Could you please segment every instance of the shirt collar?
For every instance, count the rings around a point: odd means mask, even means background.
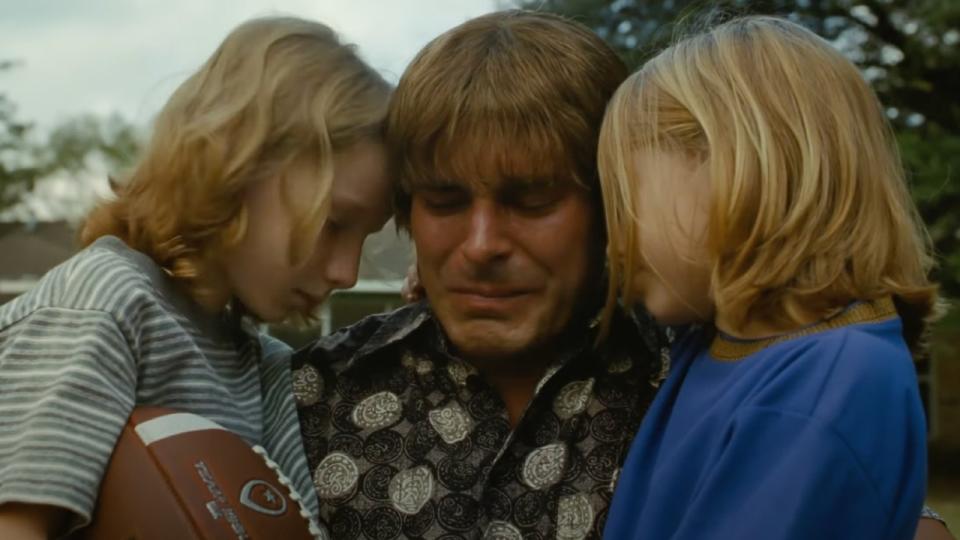
[[[343,346],[346,353],[351,347],[355,351],[349,354],[345,369],[353,369],[366,364],[367,360],[386,348],[397,343],[412,340],[422,340],[426,349],[452,359],[462,360],[453,352],[447,336],[427,301],[423,300],[386,314],[372,316],[349,328],[325,339],[325,348],[332,351]],[[557,354],[547,369],[555,370],[563,367],[593,348],[598,329],[592,318],[586,318],[571,324],[580,330],[562,332],[563,342],[556,347]],[[642,331],[652,326],[652,321],[644,317],[638,317],[617,312],[612,339],[620,343],[642,343],[651,351],[658,349],[650,336],[656,332]],[[355,336],[367,336],[361,345],[354,342]],[[372,325],[372,331],[366,332],[361,328],[365,325]]]

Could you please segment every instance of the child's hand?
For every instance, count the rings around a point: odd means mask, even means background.
[[[425,297],[425,292],[420,281],[416,261],[409,267],[401,290],[401,294],[404,300],[409,303],[413,303],[418,301]]]
[[[954,538],[947,528],[945,524],[935,519],[922,517],[919,522],[917,531],[914,540],[953,540]]]
[[[39,504],[29,504],[12,502],[0,505],[0,538],[35,539],[39,540],[59,536],[58,532],[62,530],[69,512],[61,508]]]

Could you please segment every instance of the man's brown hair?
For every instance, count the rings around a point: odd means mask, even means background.
[[[401,78],[390,105],[387,123],[387,140],[399,177],[396,199],[397,220],[402,226],[408,223],[413,188],[421,181],[479,181],[499,177],[545,178],[574,181],[591,190],[597,190],[596,153],[599,130],[607,102],[627,74],[626,67],[614,51],[585,25],[548,13],[514,10],[494,13],[469,20],[434,39],[416,57]]]

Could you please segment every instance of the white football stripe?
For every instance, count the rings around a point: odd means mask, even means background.
[[[149,445],[157,441],[173,436],[185,433],[206,430],[227,430],[218,424],[198,415],[187,413],[176,413],[158,417],[142,423],[135,427],[137,433],[145,445]]]

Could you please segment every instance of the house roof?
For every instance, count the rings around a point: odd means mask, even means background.
[[[76,228],[66,221],[24,223],[14,222],[0,222],[0,279],[20,279],[30,277],[39,277],[71,256],[77,249]]]
[[[19,280],[27,278],[38,278],[76,252],[78,245],[76,241],[76,227],[65,221],[27,223],[13,222],[0,222],[0,280]],[[389,281],[403,278],[412,259],[410,243],[405,233],[398,234],[391,220],[382,231],[370,236],[366,241],[360,263],[359,279],[363,281]]]

